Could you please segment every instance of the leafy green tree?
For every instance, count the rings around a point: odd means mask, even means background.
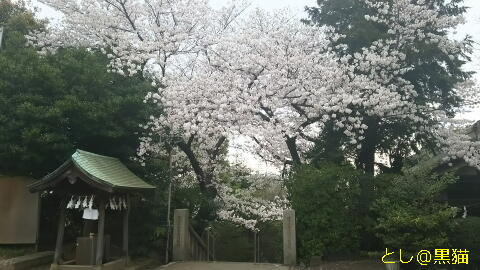
[[[372,207],[377,219],[375,229],[376,234],[388,249],[400,249],[412,255],[422,249],[449,248],[450,244],[449,235],[454,227],[454,218],[457,212],[456,208],[450,206],[439,198],[449,184],[455,183],[456,179],[453,173],[447,172],[440,174],[434,173],[432,163],[421,163],[423,164],[404,171],[404,175],[382,175],[377,178],[378,186],[378,192],[377,197]]]
[[[5,0],[0,0],[0,25],[5,28],[0,58],[0,174],[25,175],[40,177],[55,169],[61,164],[78,148],[97,153],[120,157],[136,174],[159,187],[157,194],[145,194],[147,201],[134,201],[136,211],[132,213],[131,222],[140,225],[132,227],[132,232],[140,237],[132,238],[132,255],[147,255],[149,250],[160,249],[164,241],[166,213],[165,209],[168,181],[168,167],[165,160],[150,160],[144,168],[134,162],[130,162],[130,158],[135,155],[142,131],[139,125],[147,120],[153,108],[143,103],[143,99],[148,91],[152,91],[153,87],[142,77],[126,77],[107,72],[108,59],[101,53],[82,49],[61,49],[56,55],[40,56],[36,50],[28,46],[25,35],[34,30],[42,29],[47,22],[36,19],[33,13],[26,9],[22,2],[13,3]],[[41,248],[50,248],[55,238],[55,232],[50,229],[56,226],[56,219],[58,201],[54,195],[42,198],[42,214],[40,240]]]
[[[308,263],[312,256],[328,257],[348,252],[354,253],[358,252],[360,246],[363,217],[357,212],[359,205],[359,181],[362,176],[361,172],[348,165],[322,164],[320,169],[305,165],[298,167],[292,175],[287,184],[291,203],[296,212],[297,224],[297,233],[298,255],[300,259]]]
[[[37,51],[27,45],[25,35],[31,31],[44,27],[46,22],[36,20],[33,14],[23,7],[4,0],[0,2],[0,24],[5,27],[4,40],[0,55],[0,133],[0,173],[27,175],[39,177],[54,169],[78,148],[94,152],[118,157],[125,161],[134,156],[142,130],[138,125],[146,121],[151,109],[143,103],[143,98],[153,87],[141,77],[126,77],[107,72],[106,67],[108,60],[104,55],[98,52],[79,49],[70,49],[60,50],[57,54],[44,57],[39,56]]]
[[[456,222],[457,226],[450,236],[452,247],[455,249],[465,249],[469,251],[469,262],[470,268],[465,267],[465,269],[477,269],[480,265],[480,235],[478,232],[480,229],[480,217],[473,216],[469,216],[469,217],[457,219]]]
[[[441,48],[441,44],[423,42],[404,48],[402,52],[406,54],[407,65],[413,68],[402,77],[412,83],[418,95],[415,101],[419,105],[438,104],[440,109],[450,115],[454,115],[455,109],[459,106],[461,99],[455,89],[456,84],[470,78],[472,74],[461,69],[470,58],[468,54],[471,47],[471,38],[466,36],[466,46],[452,55],[447,55]],[[390,160],[391,168],[381,167],[390,171],[399,172],[403,166],[405,157],[422,147],[435,148],[432,139],[415,134],[410,121],[390,121],[386,119],[365,115],[367,127],[361,149],[348,149],[347,153],[354,152],[357,167],[373,175],[376,163],[375,154],[380,152],[386,154]],[[370,47],[374,41],[386,38],[388,34],[385,26],[379,23],[365,19],[365,15],[370,14],[370,8],[361,0],[317,0],[318,6],[306,8],[310,18],[305,23],[331,26],[340,34],[345,35],[337,42],[348,45],[348,49],[341,53],[353,54],[361,51],[365,47]],[[467,10],[462,5],[463,0],[430,0],[425,1],[424,5],[438,6],[442,15],[454,16],[462,14]],[[445,36],[449,34],[447,30],[437,30],[436,34]],[[331,128],[324,131],[327,137],[335,135]],[[337,145],[340,145],[341,140],[337,140]],[[423,117],[420,111],[418,117]],[[430,122],[434,119],[425,119]],[[426,25],[425,30],[430,26]]]

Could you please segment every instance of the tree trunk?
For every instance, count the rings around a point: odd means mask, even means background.
[[[357,164],[357,168],[363,170],[366,176],[362,177],[360,182],[361,194],[361,204],[362,212],[366,213],[373,197],[374,187],[373,180],[375,169],[375,158],[376,150],[378,142],[378,127],[379,127],[377,118],[368,118],[367,123],[368,127],[365,133],[365,138],[362,143],[362,147],[358,155]]]
[[[375,169],[375,155],[378,142],[378,134],[379,124],[377,118],[370,118],[366,120],[368,127],[364,135],[365,138],[362,143],[362,147],[359,153],[357,161],[357,168],[362,169],[365,173],[373,176]]]
[[[192,148],[193,136],[188,142],[182,141],[178,142],[178,147],[186,154],[195,173],[199,186],[200,191],[202,194],[202,198],[200,204],[200,208],[197,217],[198,224],[196,224],[199,229],[203,229],[209,222],[216,219],[216,211],[214,201],[217,195],[217,191],[213,183],[214,172],[215,171],[203,168],[196,156]],[[221,137],[210,154],[212,159],[215,160],[219,154],[221,148],[226,139],[225,137]]]
[[[288,137],[287,135],[286,139],[286,143],[292,159],[293,166],[301,165],[301,161],[300,156],[297,149],[296,141],[296,137]]]
[[[316,168],[320,169],[321,164],[325,162],[329,163],[332,162],[335,164],[342,164],[346,162],[345,153],[341,150],[342,140],[342,132],[334,129],[333,121],[328,121],[325,125],[320,136],[316,142],[314,150],[310,152],[310,156],[311,162]]]
[[[368,118],[367,123],[368,127],[365,133],[365,138],[362,144],[362,148],[358,154],[358,158],[356,162],[357,168],[363,170],[364,174],[360,181],[360,197],[358,213],[362,218],[366,228],[370,222],[369,217],[369,209],[374,197],[374,184],[375,162],[375,156],[378,143],[378,135],[379,123],[377,118]],[[362,248],[367,249],[371,248],[371,244],[374,238],[373,234],[366,232],[362,237],[361,244]]]

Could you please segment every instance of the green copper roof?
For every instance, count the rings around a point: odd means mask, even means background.
[[[134,174],[116,158],[96,154],[80,150],[77,150],[72,156],[72,160],[75,165],[86,174],[96,181],[116,187],[129,188],[137,188],[146,189],[155,188],[155,187],[145,182]]]
[[[65,179],[62,175],[69,174],[69,169],[73,166],[75,167],[89,179],[83,179],[83,180],[95,186],[104,187],[102,188],[111,192],[119,189],[123,190],[128,189],[154,189],[155,187],[145,182],[138,177],[116,158],[96,154],[80,150],[76,150],[76,152],[64,163],[54,171],[29,186],[32,192],[36,192],[56,185]]]

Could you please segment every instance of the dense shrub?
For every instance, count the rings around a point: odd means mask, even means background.
[[[271,222],[266,222],[259,225],[259,233],[260,257],[260,262],[267,263],[283,263],[283,225],[282,221],[269,221]]]
[[[480,217],[476,217],[472,216],[464,219],[458,219],[456,223],[457,225],[450,236],[452,247],[456,249],[465,249],[469,251],[469,258],[471,262],[476,265],[480,265]]]
[[[307,165],[298,167],[292,175],[288,182],[288,189],[292,205],[296,212],[297,224],[298,257],[307,264],[312,256],[319,256],[323,257],[338,254],[352,253],[357,252],[359,248],[362,228],[361,223],[362,218],[358,213],[360,189],[359,182],[361,174],[350,166],[344,165],[325,164],[319,169]]]
[[[454,219],[457,209],[448,205],[439,198],[448,185],[455,182],[455,178],[452,173],[435,174],[430,166],[418,166],[405,171],[403,175],[382,175],[376,178],[376,185],[378,190],[377,197],[372,208],[377,217],[375,229],[376,234],[383,242],[386,248],[393,249],[401,249],[405,252],[413,254],[423,249],[450,248],[450,242],[448,236],[454,226]]]
[[[253,234],[246,229],[228,222],[217,222],[211,225],[213,226],[212,232],[215,236],[215,256],[217,260],[222,261],[252,262],[254,254],[253,247]]]
[[[215,234],[215,253],[216,260],[221,261],[253,262],[254,258],[254,236],[253,232],[245,228],[227,221],[218,221],[211,224],[212,229],[211,231],[214,236]],[[258,231],[259,245],[259,261],[263,263],[283,263],[282,221],[270,221],[258,225],[259,233]]]

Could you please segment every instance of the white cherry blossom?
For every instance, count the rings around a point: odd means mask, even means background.
[[[304,161],[303,153],[310,149],[326,123],[331,121],[344,135],[346,144],[360,147],[366,129],[365,116],[376,116],[387,121],[408,121],[412,126],[412,132],[423,133],[436,138],[452,158],[462,158],[479,169],[479,145],[458,134],[455,123],[442,116],[434,102],[421,105],[414,101],[417,94],[412,83],[401,77],[412,68],[406,62],[407,49],[415,50],[416,41],[438,43],[446,55],[465,48],[463,43],[454,41],[439,33],[455,28],[464,18],[442,15],[437,6],[409,0],[379,1],[360,0],[372,7],[372,13],[365,18],[386,25],[388,36],[352,55],[348,54],[345,45],[333,45],[341,37],[330,29],[306,25],[286,10],[270,13],[258,9],[241,16],[247,5],[235,1],[221,10],[214,10],[204,0],[40,0],[65,14],[63,24],[29,36],[30,42],[46,53],[67,46],[95,48],[105,53],[110,60],[108,70],[128,76],[140,73],[149,78],[158,91],[147,94],[144,101],[156,103],[161,113],[152,116],[144,127],[147,135],[141,140],[138,155],[140,160],[150,154],[164,154],[164,143],[178,147],[173,157],[178,167],[188,167],[202,190],[215,189],[218,202],[223,205],[218,214],[220,218],[232,220],[253,229],[258,221],[281,218],[281,210],[289,204],[282,197],[271,200],[257,198],[251,190],[233,190],[219,175],[227,169],[224,162],[228,141],[239,135],[250,139],[249,149],[264,159],[280,166]],[[463,84],[457,87],[460,96],[469,98],[469,105],[479,104],[475,85]],[[254,177],[250,183],[263,181]]]

